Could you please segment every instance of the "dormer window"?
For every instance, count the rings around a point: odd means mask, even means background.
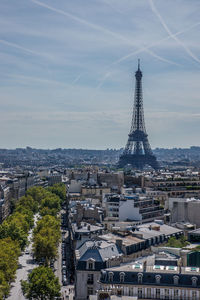
[[[88,269],[93,269],[93,263],[91,262],[89,262],[88,267]]]
[[[176,276],[173,276],[174,281],[174,285],[176,285],[176,287],[179,283],[179,276],[175,275]]]
[[[113,272],[109,272],[108,275],[108,279],[111,283],[113,280]]]
[[[92,270],[96,269],[95,268],[95,261],[93,259],[89,259],[87,262],[87,269]]]
[[[124,282],[125,274],[124,272],[120,272],[120,282],[123,283]]]
[[[156,284],[160,284],[161,276],[162,275],[157,275],[155,276]]]
[[[193,276],[195,277],[190,278],[192,279],[192,286],[195,287],[197,286],[197,279],[198,281],[197,277]]]
[[[142,273],[138,273],[137,277],[138,275],[138,284],[142,284],[143,274]]]

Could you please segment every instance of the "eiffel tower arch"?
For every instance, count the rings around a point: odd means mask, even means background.
[[[119,167],[123,167],[129,164],[138,169],[143,169],[145,165],[149,165],[156,170],[159,168],[159,165],[155,156],[154,156],[149,143],[148,138],[145,127],[144,114],[143,106],[142,85],[142,73],[140,69],[140,62],[138,59],[138,69],[135,74],[136,81],[135,86],[135,90],[134,103],[132,119],[131,127],[127,143],[122,155],[121,155],[118,163]]]

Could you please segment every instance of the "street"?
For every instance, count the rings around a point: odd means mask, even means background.
[[[62,264],[61,249],[61,243],[59,243],[58,250],[58,255],[54,265],[55,269],[55,275],[58,277],[60,285],[62,286],[62,266],[61,268]]]
[[[55,275],[59,278],[59,282],[61,286],[61,298],[64,299],[68,299],[72,300],[74,296],[74,286],[72,285],[63,286],[62,279],[62,261],[61,248],[61,244],[63,243],[60,243],[58,249],[58,255],[57,260],[56,260],[54,265],[55,269]],[[66,233],[61,236],[65,239],[65,242],[68,236],[68,231],[66,230],[67,231],[62,231]],[[67,256],[67,253],[66,254]]]
[[[15,282],[13,282],[11,286],[10,295],[7,299],[10,300],[24,300],[26,299],[23,295],[21,288],[21,280],[26,280],[28,276],[28,275],[34,268],[38,266],[34,261],[32,257],[31,250],[32,252],[32,235],[33,229],[31,229],[29,233],[28,240],[28,245],[25,250],[19,258],[18,264],[19,262],[19,267],[17,270],[16,274],[16,278]],[[34,218],[34,227],[36,223],[38,218],[38,215],[35,215]]]

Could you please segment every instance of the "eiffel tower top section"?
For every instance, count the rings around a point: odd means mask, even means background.
[[[140,60],[138,60],[138,68],[135,74],[136,81],[135,84],[135,90],[134,103],[132,119],[131,127],[126,146],[123,153],[120,157],[119,164],[120,167],[123,167],[130,163],[134,167],[139,169],[143,169],[145,165],[150,165],[152,168],[157,169],[159,168],[156,158],[153,154],[148,140],[148,136],[146,132],[145,126],[144,115],[143,105],[142,84],[142,73],[140,69]]]
[[[133,110],[132,123],[130,133],[134,132],[135,130],[139,130],[144,132],[146,133],[144,118],[143,104],[142,85],[142,73],[140,69],[140,60],[138,60],[138,69],[135,73],[136,82],[135,87],[134,107]]]
[[[142,78],[142,73],[140,69],[140,59],[138,59],[138,70],[135,72],[135,76],[137,80],[141,80]]]

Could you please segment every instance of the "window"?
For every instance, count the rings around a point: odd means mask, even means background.
[[[133,288],[131,286],[129,289],[129,296],[133,296]]]
[[[196,291],[192,291],[192,300],[197,300],[197,292]]]
[[[186,299],[185,290],[181,290],[181,299],[184,299],[182,300]]]
[[[156,289],[156,299],[160,299],[160,289]]]
[[[88,283],[89,284],[93,284],[94,282],[93,274],[88,274],[87,284]]]
[[[88,287],[87,289],[87,293],[88,297],[89,295],[93,295],[93,288],[92,287]]]
[[[138,288],[138,298],[142,298],[142,288]]]
[[[160,284],[161,275],[160,277],[160,275],[156,275],[155,277],[156,281],[156,284]]]
[[[176,276],[173,276],[174,281],[174,285],[177,286],[179,283],[179,276],[175,275]]]
[[[192,286],[195,287],[197,286],[197,277],[193,277],[191,278],[192,280]]]
[[[142,273],[138,273],[138,283],[141,284],[142,284],[143,273],[142,275]]]
[[[121,272],[120,275],[120,282],[124,282],[125,273],[123,272]]]
[[[169,300],[169,289],[165,289],[165,298],[163,299]]]
[[[93,269],[93,263],[90,262],[88,265],[89,270],[90,269]]]
[[[174,290],[174,299],[177,300],[179,297],[179,292],[176,288],[176,290]]]
[[[151,298],[151,288],[147,288],[147,297],[150,298]]]
[[[108,275],[108,280],[112,282],[113,280],[113,272],[109,272]]]
[[[95,261],[93,259],[89,259],[87,262],[87,269],[91,270],[95,269]]]

